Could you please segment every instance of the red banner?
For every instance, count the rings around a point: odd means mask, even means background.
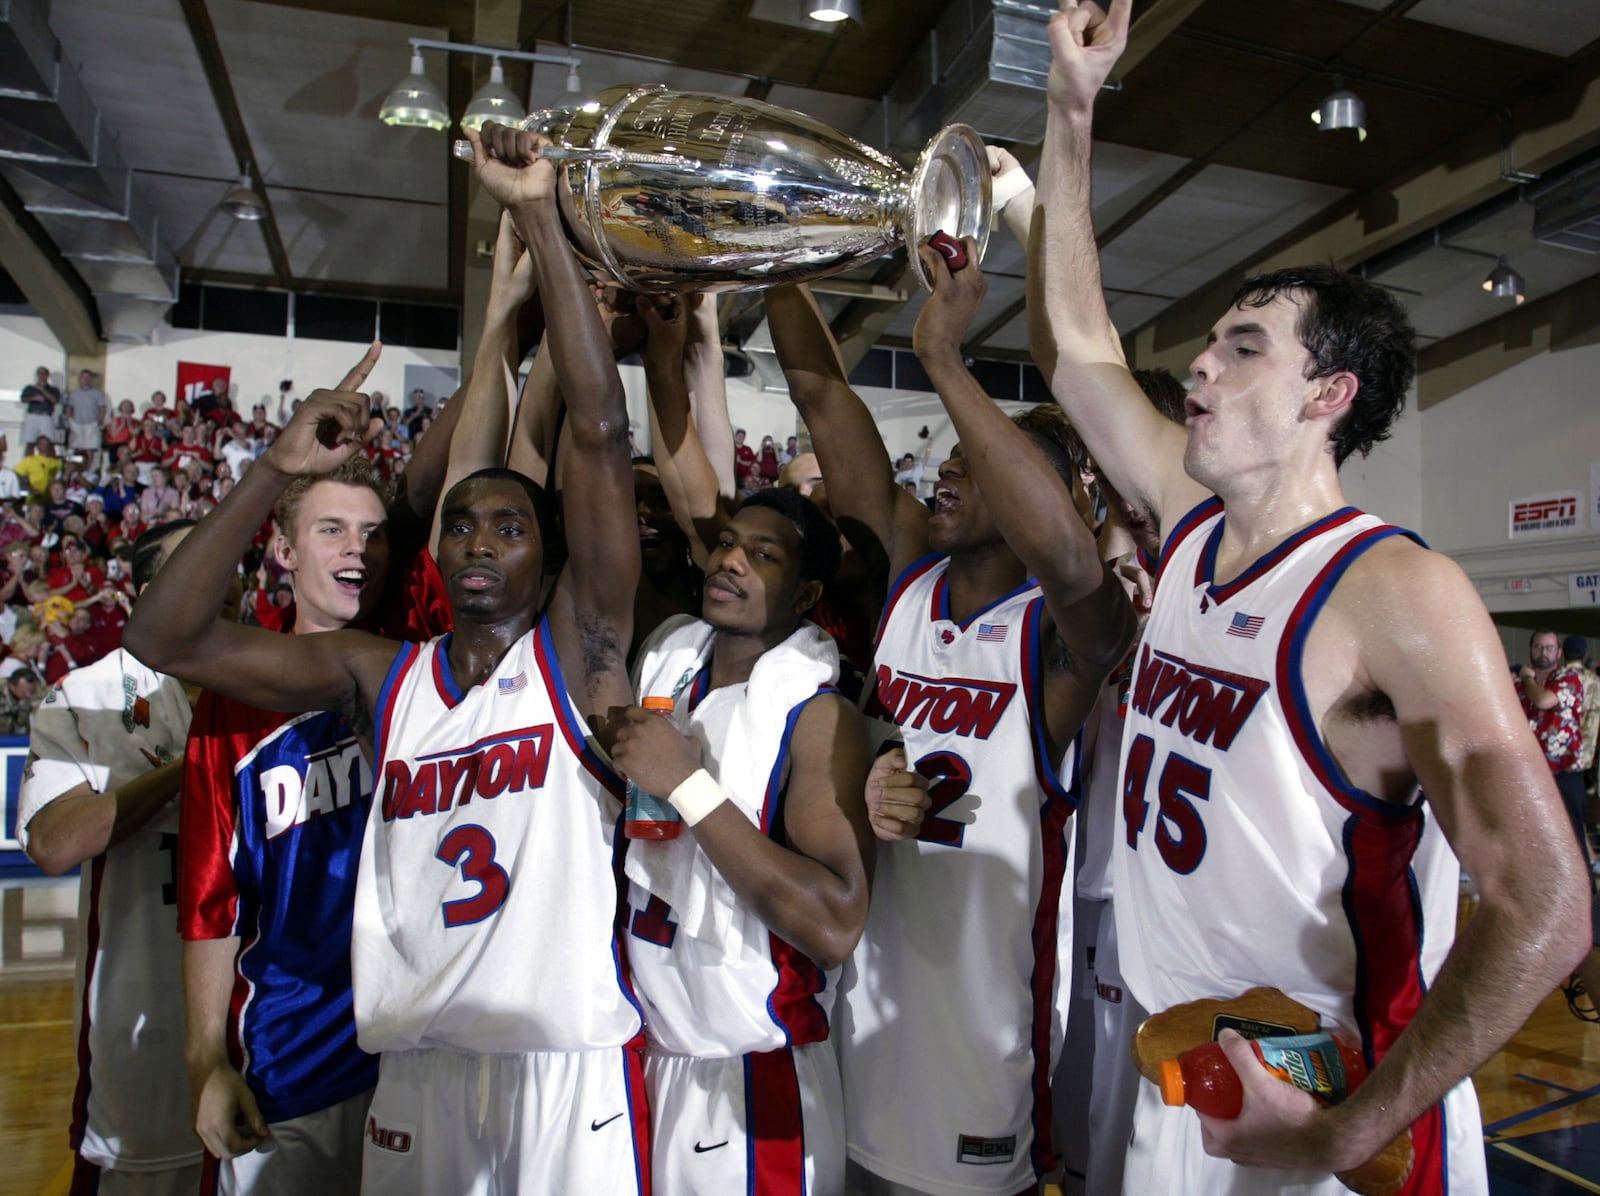
[[[231,375],[231,367],[179,361],[177,368],[177,385],[173,398],[175,402],[180,399],[193,406],[197,397],[204,393],[219,393],[222,397],[227,397]],[[213,383],[219,384],[214,390]]]

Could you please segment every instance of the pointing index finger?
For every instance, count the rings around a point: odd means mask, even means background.
[[[341,381],[337,389],[341,391],[357,391],[364,384],[379,359],[382,349],[381,343],[374,340],[363,357]]]

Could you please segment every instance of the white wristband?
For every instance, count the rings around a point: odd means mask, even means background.
[[[678,813],[686,825],[693,828],[708,814],[725,800],[726,796],[719,784],[704,768],[696,770],[668,795],[669,802]]]
[[[1033,187],[1033,183],[1024,169],[1016,168],[992,179],[991,210],[997,218],[1008,204]]]

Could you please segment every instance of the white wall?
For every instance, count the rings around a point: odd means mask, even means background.
[[[1509,501],[1551,491],[1578,490],[1591,512],[1597,496],[1590,493],[1589,463],[1600,455],[1600,345],[1532,357],[1422,413],[1422,483],[1424,532],[1433,546],[1450,554],[1465,568],[1498,621],[1515,623],[1518,612],[1567,607],[1567,574],[1600,571],[1600,536],[1591,531],[1592,518],[1575,534],[1514,543],[1508,537]],[[1532,583],[1513,592],[1510,584]]]
[[[1407,396],[1406,410],[1392,428],[1390,438],[1377,444],[1367,457],[1351,456],[1340,470],[1341,485],[1350,504],[1371,512],[1392,523],[1414,530],[1431,542],[1422,495],[1422,424],[1416,405],[1415,388]]]
[[[356,343],[273,336],[173,329],[159,324],[149,345],[109,345],[103,390],[115,400],[131,397],[141,409],[157,388],[173,398],[177,364],[180,360],[230,366],[235,407],[247,411],[253,403],[265,401],[271,412],[277,401],[279,381],[290,378],[295,384],[294,395],[301,397],[320,387],[333,387],[362,356],[366,347]],[[423,350],[391,345],[385,347],[366,388],[383,392],[389,401],[402,405],[405,364],[456,366],[460,356],[454,351]]]

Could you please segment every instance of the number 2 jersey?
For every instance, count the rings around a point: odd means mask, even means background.
[[[450,636],[402,648],[381,690],[377,712],[377,806],[369,819],[358,878],[352,948],[356,1016],[361,1045],[370,1052],[438,1047],[476,1053],[575,1052],[642,1043],[641,1021],[614,931],[618,916],[619,885],[614,853],[622,809],[620,782],[586,739],[585,724],[568,696],[547,618],[511,646],[485,682],[462,692],[452,675],[447,655]]]
[[[1167,539],[1153,610],[1140,643],[1123,744],[1121,832],[1113,858],[1117,928],[1124,979],[1141,1006],[1155,1012],[1195,999],[1234,996],[1256,985],[1275,987],[1319,1013],[1324,1025],[1356,1036],[1372,1066],[1410,1021],[1453,941],[1460,866],[1422,801],[1396,806],[1350,784],[1319,734],[1301,682],[1305,643],[1330,593],[1363,551],[1403,531],[1348,507],[1303,528],[1224,585],[1215,580],[1214,565],[1224,526],[1222,503],[1212,498],[1181,519]],[[1281,1190],[1289,1173],[1248,1169],[1204,1155],[1197,1120],[1188,1109],[1161,1110],[1152,1090],[1142,1094],[1125,1181],[1128,1191],[1233,1193]],[[1469,1081],[1412,1126],[1416,1161],[1406,1193],[1484,1191],[1484,1157],[1476,1101]],[[1309,1192],[1317,1176],[1294,1172]],[[1345,1191],[1330,1176],[1327,1192]]]
[[[1031,581],[961,623],[950,617],[946,557],[927,557],[909,566],[892,589],[878,633],[875,687],[868,713],[878,719],[877,737],[903,740],[911,767],[931,779],[931,805],[917,840],[880,844],[867,927],[842,986],[836,1016],[850,1158],[889,1180],[942,1196],[981,1191],[1016,1193],[1056,1165],[1051,1135],[1050,1079],[1063,1037],[1068,992],[1057,961],[1070,959],[1071,837],[1065,832],[1077,801],[1076,744],[1069,750],[1059,776],[1047,757],[1039,644],[1044,597]]]

